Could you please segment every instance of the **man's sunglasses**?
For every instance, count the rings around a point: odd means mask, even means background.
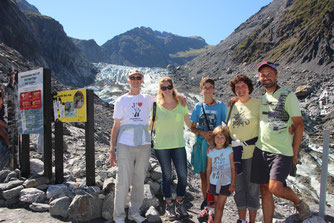
[[[173,86],[171,85],[167,86],[161,86],[161,90],[164,91],[166,91],[168,88],[168,90],[172,90],[173,88]]]
[[[137,77],[131,76],[128,78],[131,80],[142,80],[142,77],[140,76],[135,76]]]

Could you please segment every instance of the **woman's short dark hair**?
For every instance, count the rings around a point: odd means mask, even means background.
[[[251,79],[245,75],[237,75],[231,80],[230,85],[232,92],[236,95],[235,89],[235,85],[239,82],[241,81],[245,83],[246,84],[247,84],[249,90],[249,94],[251,94],[252,93],[254,89],[253,84]]]

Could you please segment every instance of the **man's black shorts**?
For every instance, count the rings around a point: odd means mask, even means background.
[[[289,174],[291,170],[293,161],[293,156],[287,156],[279,154],[270,153],[270,152],[263,151],[256,147],[253,154],[251,178],[251,182],[259,184],[268,184],[270,179],[281,181],[285,185],[286,185],[285,181]]]

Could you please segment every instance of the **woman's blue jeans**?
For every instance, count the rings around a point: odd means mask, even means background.
[[[173,161],[177,173],[178,181],[176,191],[177,198],[183,199],[184,197],[187,184],[187,160],[185,147],[179,147],[181,148],[155,150],[156,157],[157,157],[161,167],[162,171],[162,189],[165,200],[171,200],[172,198],[171,186],[172,178],[172,170],[171,161]]]

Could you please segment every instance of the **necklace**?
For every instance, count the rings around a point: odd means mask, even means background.
[[[207,103],[205,103],[205,105],[210,106],[214,105],[216,102],[214,98],[212,101],[213,102]]]

